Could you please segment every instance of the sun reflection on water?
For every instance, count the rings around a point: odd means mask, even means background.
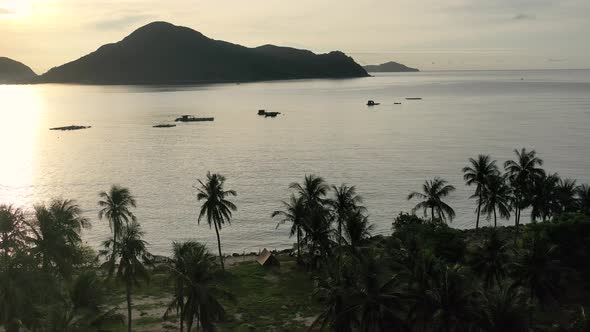
[[[38,136],[40,123],[39,119],[43,106],[36,87],[30,86],[22,86],[0,85],[0,203],[11,203],[21,207],[29,204],[32,196],[33,180],[32,174],[34,159],[34,145]]]

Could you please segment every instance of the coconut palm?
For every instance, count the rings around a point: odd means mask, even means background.
[[[122,187],[117,185],[113,185],[108,192],[103,191],[99,193],[99,198],[98,205],[100,208],[98,215],[99,219],[107,218],[109,222],[109,226],[113,235],[114,244],[118,243],[117,239],[123,232],[125,226],[132,222],[137,220],[131,209],[136,207],[136,200],[128,188]]]
[[[586,184],[582,184],[582,185],[577,186],[575,190],[576,196],[576,206],[579,211],[587,215],[590,215],[590,185]]]
[[[431,218],[434,223],[435,219],[435,213],[442,222],[447,220],[452,221],[455,216],[455,212],[449,205],[441,200],[446,197],[456,189],[453,185],[448,185],[446,181],[436,176],[434,179],[425,181],[422,188],[422,192],[413,192],[408,195],[407,199],[410,200],[414,198],[423,199],[412,210],[413,213],[418,210],[423,209],[425,217],[427,215],[427,211],[430,210]]]
[[[374,227],[369,221],[367,216],[363,215],[362,211],[357,211],[348,215],[344,222],[344,239],[347,245],[353,252],[369,238]]]
[[[488,178],[487,183],[482,192],[480,205],[483,207],[481,211],[488,215],[488,219],[493,213],[494,221],[494,228],[497,228],[497,216],[498,212],[501,218],[510,219],[510,202],[512,197],[510,188],[506,185],[504,177],[497,174]]]
[[[571,179],[560,179],[557,185],[556,192],[557,206],[559,210],[558,213],[565,213],[574,212],[576,209],[576,181]]]
[[[296,235],[297,239],[297,257],[300,258],[301,256],[301,241],[306,215],[306,210],[302,198],[292,195],[289,202],[282,201],[283,206],[285,210],[274,211],[271,215],[272,218],[279,217],[281,218],[276,227],[278,228],[281,224],[283,224],[287,222],[291,223],[290,236]]]
[[[561,289],[560,285],[562,270],[559,260],[556,259],[557,247],[549,243],[546,239],[542,238],[539,234],[535,233],[531,238],[524,242],[525,247],[519,250],[519,254],[513,268],[513,275],[518,284],[526,289],[531,300],[537,299],[539,303],[543,305],[558,298],[561,293]]]
[[[206,216],[209,227],[214,226],[217,238],[219,256],[222,269],[224,271],[224,265],[221,247],[219,232],[225,223],[231,224],[232,212],[237,210],[236,205],[228,200],[228,196],[237,196],[236,190],[225,190],[224,186],[226,179],[223,175],[208,172],[206,182],[198,181],[200,185],[197,189],[198,190],[197,197],[198,201],[205,200],[201,207],[198,219],[198,224],[205,215]]]
[[[151,255],[147,249],[147,242],[142,239],[144,233],[137,222],[131,221],[128,225],[123,227],[123,232],[121,235],[118,243],[114,243],[114,237],[102,243],[105,250],[101,250],[100,255],[105,257],[108,265],[112,265],[116,264],[116,266],[109,266],[109,271],[113,271],[116,269],[115,276],[117,280],[124,283],[126,292],[128,331],[132,332],[132,299],[131,297],[133,286],[139,286],[139,280],[149,281],[149,274],[146,265],[150,264],[151,260]]]
[[[72,200],[55,199],[48,206],[44,205],[39,205],[35,206],[35,216],[30,228],[32,235],[29,239],[32,244],[31,253],[35,256],[40,258],[42,268],[46,271],[56,269],[64,278],[70,278],[74,265],[81,263],[83,259],[81,248],[81,230],[90,226],[88,220],[80,214],[82,214],[80,207]]]
[[[25,218],[22,209],[9,205],[0,205],[0,249],[5,259],[18,247],[22,245],[25,239]]]
[[[223,306],[217,301],[215,294],[220,291],[216,288],[211,286],[210,283],[213,279],[214,264],[213,256],[207,251],[205,245],[192,241],[181,243],[173,242],[173,256],[168,265],[171,278],[174,280],[175,290],[173,299],[165,313],[164,318],[166,319],[171,311],[175,310],[179,314],[180,332],[184,331],[184,324],[186,321],[187,331],[191,330],[195,318],[199,325],[206,331],[213,331],[215,322],[221,319],[225,313]]]
[[[497,175],[499,172],[498,168],[496,164],[496,160],[491,160],[490,155],[482,155],[480,154],[477,160],[470,158],[469,161],[471,165],[463,168],[464,178],[467,186],[476,185],[475,194],[471,197],[477,197],[478,201],[476,225],[476,229],[479,229],[479,224],[483,191],[490,177]]]
[[[516,160],[509,160],[505,162],[504,167],[512,187],[513,188],[514,200],[513,204],[515,209],[515,226],[519,227],[520,221],[520,212],[529,205],[527,201],[530,197],[530,189],[532,186],[534,179],[539,177],[545,174],[544,170],[539,166],[543,166],[543,160],[537,157],[535,150],[527,151],[524,147],[519,151],[515,149]]]
[[[342,234],[342,228],[343,224],[349,215],[356,212],[358,210],[365,211],[364,207],[360,205],[363,201],[362,197],[356,193],[356,189],[355,186],[348,186],[342,183],[340,187],[332,186],[332,190],[334,191],[334,198],[329,200],[327,202],[332,208],[334,212],[337,224],[338,242],[339,246],[341,244]]]
[[[511,259],[508,250],[508,245],[500,239],[498,231],[494,230],[489,235],[485,242],[477,247],[469,260],[471,268],[476,274],[482,278],[485,288],[490,288],[495,284],[500,285],[502,281],[509,271],[509,263]]]
[[[477,296],[480,301],[477,305],[477,326],[483,331],[487,331],[491,332],[498,331],[504,331],[525,332],[530,331],[529,312],[531,309],[528,304],[526,296],[520,287],[513,285],[509,286],[501,285],[497,288],[491,288],[484,290],[478,292]]]
[[[329,189],[323,178],[312,174],[305,176],[303,184],[295,183],[291,183],[289,187],[295,190],[303,200],[305,205],[308,210],[314,210],[320,207],[326,202],[325,198],[326,194]]]
[[[531,190],[531,205],[532,209],[531,214],[531,220],[536,221],[539,217],[544,221],[556,214],[560,211],[558,192],[558,186],[560,179],[557,174],[549,174],[538,177],[534,181]]]

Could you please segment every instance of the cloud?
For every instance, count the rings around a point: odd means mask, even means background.
[[[127,26],[134,25],[140,23],[146,23],[154,18],[152,15],[142,14],[137,15],[128,15],[121,17],[113,18],[95,22],[94,21],[93,26],[101,30],[114,30],[129,27]]]
[[[7,14],[14,14],[15,12],[4,8],[0,8],[0,15]]]
[[[526,14],[522,13],[516,15],[512,18],[515,20],[533,20],[537,18],[533,15]]]

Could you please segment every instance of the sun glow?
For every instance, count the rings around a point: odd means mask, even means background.
[[[35,87],[23,86],[0,85],[0,151],[2,155],[0,165],[0,203],[13,203],[18,206],[25,205],[28,201],[31,195],[30,189],[33,185],[32,172],[34,161],[34,146],[38,133],[39,120],[38,119],[42,104],[39,99]]]
[[[30,13],[32,8],[32,4],[30,0],[0,0],[0,18],[18,18],[26,16]]]

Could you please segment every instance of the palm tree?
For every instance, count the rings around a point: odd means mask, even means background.
[[[4,258],[7,259],[12,252],[24,242],[25,238],[25,223],[24,225],[25,218],[22,209],[13,207],[12,205],[0,205],[0,249],[3,253]]]
[[[513,269],[514,279],[517,280],[517,284],[527,289],[531,300],[536,299],[543,305],[551,301],[557,299],[561,292],[560,283],[562,270],[559,260],[555,258],[557,247],[551,244],[537,233],[534,233],[530,239],[524,243],[525,247],[519,251],[519,255]]]
[[[530,189],[535,178],[539,177],[545,174],[544,170],[540,167],[537,166],[543,166],[543,160],[537,157],[535,150],[527,151],[524,147],[519,151],[515,149],[514,152],[516,155],[516,160],[509,160],[505,162],[504,167],[513,188],[514,195],[515,221],[515,226],[519,227],[520,221],[520,214],[522,210],[527,207],[530,194]]]
[[[561,210],[558,201],[558,186],[560,179],[557,174],[550,174],[548,175],[542,175],[534,180],[531,190],[531,205],[532,209],[531,214],[531,219],[535,221],[540,218],[545,221]]]
[[[322,177],[311,175],[306,175],[303,184],[295,183],[291,183],[289,187],[295,190],[305,208],[305,216],[303,226],[305,233],[304,243],[308,246],[309,250],[313,255],[313,265],[317,265],[319,259],[324,257],[328,252],[330,248],[330,244],[331,222],[329,210],[326,208],[327,202],[325,198],[327,192],[329,188]]]
[[[219,231],[225,223],[231,223],[232,211],[236,211],[237,209],[236,205],[227,199],[230,196],[235,196],[238,194],[233,190],[224,190],[224,184],[226,179],[223,175],[207,172],[207,182],[205,183],[198,179],[200,186],[198,189],[197,200],[199,201],[203,200],[205,201],[201,207],[198,219],[198,224],[203,216],[207,215],[207,222],[211,229],[212,224],[215,229],[217,238],[219,255],[222,270],[224,270],[224,264],[221,249],[221,245]]]
[[[312,174],[310,175],[306,175],[303,184],[295,183],[291,183],[289,187],[295,190],[303,200],[305,205],[308,210],[313,210],[321,206],[325,203],[325,198],[326,194],[329,189],[323,178]]]
[[[529,323],[528,314],[531,309],[527,303],[527,299],[521,288],[514,285],[510,286],[499,285],[500,287],[492,289],[487,289],[483,291],[479,291],[477,296],[480,300],[477,306],[477,326],[483,331],[504,331],[525,332],[529,331],[530,324]]]
[[[342,183],[340,187],[332,186],[332,190],[334,191],[334,198],[329,200],[327,202],[332,208],[334,212],[337,223],[338,243],[340,246],[342,235],[342,225],[350,214],[354,213],[358,210],[365,211],[364,207],[360,205],[363,201],[362,197],[356,193],[356,189],[355,186],[348,186]]]
[[[114,266],[109,266],[109,271],[114,271],[116,267],[116,279],[125,284],[126,293],[128,328],[128,332],[132,332],[132,302],[131,295],[133,286],[138,286],[140,279],[147,281],[149,278],[149,274],[145,265],[150,264],[151,256],[147,249],[147,242],[142,239],[144,233],[137,222],[131,221],[127,226],[123,227],[123,232],[118,243],[114,243],[114,237],[102,243],[105,250],[101,250],[100,254],[106,258],[107,264],[112,265],[118,260],[118,263]]]
[[[423,184],[422,193],[418,192],[413,192],[408,195],[407,199],[410,200],[414,198],[424,199],[420,202],[412,210],[413,214],[417,210],[422,209],[424,212],[425,217],[429,208],[430,210],[432,222],[435,222],[435,210],[439,219],[443,221],[447,220],[452,221],[455,216],[454,210],[441,200],[455,190],[455,186],[448,185],[446,181],[436,176],[433,180],[428,180]]]
[[[351,214],[345,219],[344,226],[344,238],[346,243],[353,252],[369,238],[374,227],[369,221],[367,216],[363,215],[361,211],[356,211],[355,213]]]
[[[29,239],[33,245],[32,254],[41,259],[41,265],[45,271],[55,268],[64,278],[69,278],[73,270],[73,266],[82,262],[81,241],[81,230],[90,226],[89,222],[82,214],[80,207],[72,200],[55,199],[48,206],[44,205],[39,205],[35,206],[35,216],[30,228],[32,235]]]
[[[479,204],[483,206],[482,211],[488,215],[488,219],[493,213],[494,219],[494,228],[497,228],[497,212],[499,213],[501,218],[510,219],[510,200],[512,199],[510,188],[506,185],[504,177],[498,175],[494,175],[489,178],[481,196],[482,201]]]
[[[489,235],[484,244],[477,247],[469,261],[472,270],[483,279],[485,289],[490,288],[495,284],[500,285],[503,279],[508,273],[508,265],[511,258],[508,251],[508,245],[500,239],[498,231],[493,230]]]
[[[483,190],[487,183],[489,178],[498,174],[499,172],[498,168],[496,164],[496,160],[492,161],[490,155],[482,155],[480,154],[477,160],[470,158],[469,161],[471,165],[463,168],[464,178],[467,186],[475,185],[476,189],[473,197],[478,197],[478,201],[476,225],[477,230],[479,227],[479,223],[482,199],[483,194]]]
[[[284,210],[280,211],[281,210],[275,211],[271,214],[272,219],[278,216],[282,218],[277,224],[277,228],[282,224],[289,222],[291,223],[290,236],[296,235],[297,239],[297,257],[301,259],[301,243],[302,231],[304,226],[306,214],[306,210],[303,201],[301,197],[298,198],[294,195],[292,195],[289,202],[282,201],[283,207],[284,205]]]
[[[585,215],[590,215],[590,185],[586,184],[582,184],[582,185],[577,186],[575,190],[576,196],[576,205],[578,210],[582,213],[587,214]]]
[[[214,268],[213,257],[207,250],[205,245],[191,241],[182,243],[173,242],[173,256],[168,265],[170,275],[175,284],[175,293],[172,301],[169,305],[164,316],[165,320],[171,311],[175,310],[179,313],[180,331],[184,331],[184,323],[187,322],[187,331],[191,331],[192,325],[195,318],[199,324],[206,331],[214,331],[214,323],[223,317],[225,313],[223,306],[218,302],[215,296],[220,290],[208,284],[213,280],[213,273]]]
[[[131,209],[136,207],[136,200],[128,188],[122,187],[117,185],[113,185],[108,192],[100,192],[98,204],[100,208],[98,215],[99,219],[107,218],[109,222],[109,226],[113,235],[113,244],[118,244],[117,238],[123,234],[123,227],[129,225],[130,222],[136,221],[136,218]]]
[[[571,179],[559,179],[556,190],[557,207],[559,208],[559,213],[565,213],[574,212],[576,209],[576,181]]]

